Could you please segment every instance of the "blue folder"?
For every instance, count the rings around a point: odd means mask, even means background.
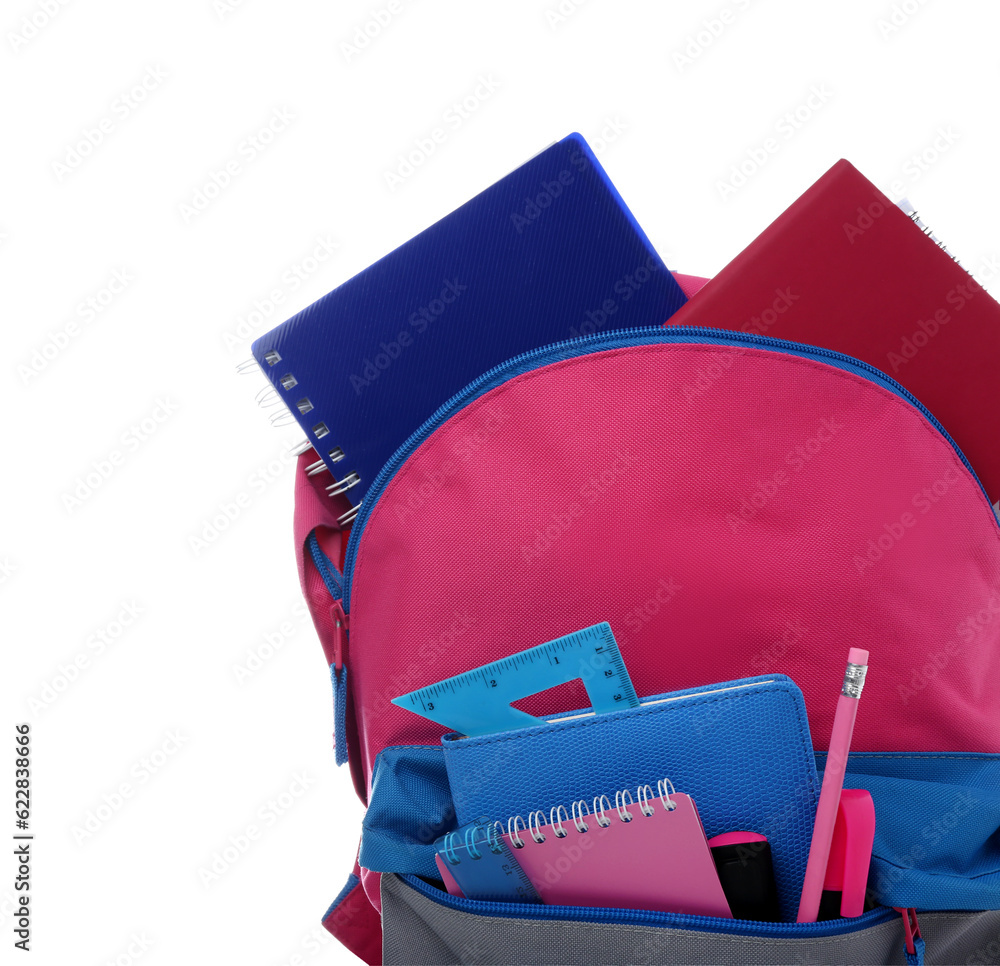
[[[253,343],[253,355],[333,475],[355,507],[385,462],[440,405],[490,368],[528,350],[593,332],[662,324],[687,300],[581,136],[573,134],[557,142],[426,230]]]
[[[564,720],[519,730],[472,738],[444,737],[444,757],[457,820],[460,824],[482,813],[502,822],[519,813],[525,821],[530,812],[585,799],[589,807],[595,796],[628,789],[635,798],[637,787],[665,778],[694,799],[708,837],[731,831],[752,831],[766,836],[770,845],[783,919],[794,921],[805,872],[820,787],[804,702],[800,689],[785,675],[776,674],[686,690],[644,699],[641,707],[586,717],[571,712]],[[651,869],[648,874],[683,875],[683,869]]]

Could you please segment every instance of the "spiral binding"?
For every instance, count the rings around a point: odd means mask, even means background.
[[[256,393],[255,400],[260,408],[270,408],[280,403],[281,401],[276,389],[272,387],[265,387]]]
[[[307,476],[314,476],[329,469],[326,461],[321,459],[309,465],[306,469]],[[328,458],[330,462],[337,462],[344,458],[343,450],[338,446],[328,452]]]
[[[291,425],[295,420],[294,416],[289,410],[285,409],[284,410],[274,413],[269,417],[269,422],[273,428],[282,428]]]
[[[331,447],[324,452],[314,443],[309,443],[320,458],[307,467],[306,472],[309,477],[331,470],[329,464],[336,463],[346,458],[343,449],[338,446]],[[288,425],[296,416],[295,411],[301,416],[305,416],[315,408],[308,396],[303,396],[294,402],[294,411],[290,404],[284,412],[272,415],[271,422],[273,426]],[[362,482],[358,472],[352,471],[326,487],[327,494],[331,497],[342,495]],[[276,385],[267,392],[258,394],[258,406],[269,407],[282,400]],[[298,386],[298,381],[292,372],[286,372],[278,378],[277,383],[286,394]],[[312,435],[319,441],[329,435],[329,429],[324,421],[319,421],[311,429]],[[338,525],[343,527],[357,516],[358,507],[353,507],[338,518]],[[270,368],[282,360],[280,354],[272,350],[265,354],[264,360]]]
[[[469,856],[473,859],[480,859],[482,854],[478,847],[481,843],[495,854],[502,854],[503,849],[501,836],[502,828],[499,822],[494,822],[481,828],[475,825],[471,825],[465,829],[463,840],[460,844],[458,832],[449,832],[443,838],[440,851],[448,863],[454,865],[460,864],[460,860],[456,850],[456,846],[463,844]],[[477,843],[477,834],[482,834],[482,838]]]
[[[307,438],[289,451],[291,456],[296,458],[312,449],[321,457],[306,468],[307,476],[315,476],[331,470],[329,464],[336,463],[346,458],[343,449],[337,446],[326,449],[325,458],[317,444]],[[341,479],[335,481],[325,488],[331,498],[344,494],[361,482],[360,474],[352,471]],[[267,385],[256,393],[255,400],[261,409],[271,409],[283,401],[277,386]],[[290,425],[297,419],[290,405],[270,414],[269,421],[274,429]],[[278,384],[286,394],[298,385],[298,379],[289,371],[279,377]],[[252,357],[236,365],[237,373],[244,376],[258,370],[258,361]],[[345,527],[357,517],[361,502],[336,518],[339,527]],[[314,406],[308,396],[303,396],[294,403],[295,410],[303,416],[314,410]],[[325,438],[330,432],[325,422],[320,421],[311,428],[312,435],[318,440]],[[281,355],[275,350],[269,350],[263,358],[269,369],[281,361]]]
[[[590,827],[586,819],[592,817],[598,827],[605,828],[611,825],[616,813],[619,821],[626,824],[642,817],[652,817],[656,811],[654,801],[658,797],[665,811],[673,811],[677,806],[671,797],[676,791],[669,778],[658,781],[656,793],[649,784],[638,787],[635,799],[629,789],[616,792],[613,806],[608,795],[595,796],[589,807],[585,799],[574,801],[568,811],[564,805],[552,806],[547,815],[542,809],[529,813],[527,824],[520,813],[507,819],[506,833],[513,848],[520,849],[528,845],[522,831],[536,844],[543,844],[547,837],[542,830],[543,826],[549,827],[556,838],[569,837],[568,823],[580,834],[588,832]],[[502,823],[494,822],[488,829],[494,835],[504,832]],[[630,811],[630,807],[637,807],[639,815]]]
[[[919,213],[905,197],[896,202],[899,207],[925,235],[961,266],[961,262],[919,217]],[[327,486],[326,491],[331,498],[345,493],[361,482],[359,474],[353,471],[342,479]],[[257,393],[256,400],[260,408],[271,408],[281,400],[277,388],[272,386]],[[295,418],[289,407],[284,411],[271,414],[269,421],[274,428],[280,428],[291,424]],[[337,518],[337,524],[342,528],[354,522],[362,506],[360,502]],[[307,467],[306,472],[308,476],[314,476],[330,470],[326,459],[322,457]],[[278,381],[284,391],[288,392],[299,384],[296,378],[290,371],[281,376]],[[255,371],[258,361],[252,357],[236,365],[236,372],[242,375]],[[303,397],[294,404],[300,415],[305,415],[314,408],[308,397]],[[264,357],[264,361],[270,369],[283,359],[276,350],[269,350]],[[322,420],[312,428],[313,435],[319,440],[329,434],[329,429]],[[327,457],[330,463],[340,462],[345,454],[339,446],[327,451]],[[319,449],[307,439],[292,452],[297,456],[313,447],[319,454]],[[628,791],[616,793],[616,803],[619,795],[632,794]],[[535,811],[532,816],[541,814]],[[577,802],[575,806],[585,803]]]
[[[961,262],[920,218],[919,213],[907,198],[901,198],[896,204],[931,241],[935,244],[960,266],[964,268]]]
[[[344,527],[351,523],[355,520],[359,513],[362,505],[363,500],[336,519],[339,527]]]
[[[340,481],[336,481],[332,484],[326,487],[326,491],[330,496],[334,496],[343,494],[353,487],[360,483],[360,475],[353,471]]]
[[[297,457],[307,452],[311,449],[313,449],[313,444],[310,440],[306,439],[290,450],[290,456]]]

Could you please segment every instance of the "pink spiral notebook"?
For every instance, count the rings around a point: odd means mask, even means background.
[[[524,828],[523,823],[502,836],[544,904],[633,909],[732,918],[694,801],[680,792],[662,796],[642,797],[639,804],[622,802],[620,810],[606,799],[603,822],[575,806],[569,813],[563,806],[550,812],[551,823]],[[443,876],[449,893],[461,895],[456,879],[449,874]],[[438,858],[438,868],[447,873],[446,864]]]

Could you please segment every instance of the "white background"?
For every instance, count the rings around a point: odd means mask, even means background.
[[[351,871],[362,812],[346,771],[333,767],[329,686],[319,645],[301,610],[291,533],[292,473],[279,457],[297,433],[272,429],[253,399],[263,380],[233,374],[253,337],[305,306],[565,134],[582,132],[670,267],[702,275],[716,272],[840,156],[894,195],[906,193],[955,254],[987,283],[997,247],[997,4],[967,0],[812,4],[783,0],[693,2],[396,0],[377,35],[352,50],[358,32],[389,0],[181,0],[156,4],[131,0],[6,0],[0,13],[0,89],[4,100],[0,235],[5,375],[3,380],[4,494],[0,549],[9,784],[15,721],[33,728],[33,959],[36,963],[315,963],[354,960],[319,929],[319,919]],[[392,185],[386,175],[436,127],[447,134],[428,159]],[[207,884],[203,869],[252,824],[262,835]],[[13,862],[6,860],[0,882],[2,944],[12,943]],[[237,336],[258,302],[277,289],[282,303]],[[270,806],[298,777],[308,787],[279,813]],[[207,185],[232,160],[240,169],[218,193]],[[257,136],[277,112],[292,117],[276,135]],[[125,604],[140,612],[128,628],[115,623]],[[235,503],[239,513],[221,529],[211,521]],[[320,262],[310,260],[321,239],[337,249]],[[750,174],[732,191],[733,167],[745,162]],[[251,675],[238,674],[252,653],[261,659]],[[3,828],[13,830],[13,791]],[[115,636],[102,651],[94,634]]]

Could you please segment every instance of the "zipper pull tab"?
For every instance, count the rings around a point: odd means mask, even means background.
[[[348,639],[349,620],[340,598],[333,602],[330,612],[334,627],[332,655],[327,652],[327,658],[330,664],[331,682],[333,686],[334,710],[334,740],[335,760],[338,766],[348,761],[347,720],[347,670],[345,662]]]
[[[347,646],[349,623],[348,614],[343,610],[342,600],[338,598],[334,602],[331,608],[331,616],[334,626],[333,659],[331,663],[335,671],[339,673],[344,663],[344,656]]]
[[[915,908],[892,907],[902,915],[905,935],[905,956],[908,966],[923,966],[924,962],[925,944],[922,938]]]

